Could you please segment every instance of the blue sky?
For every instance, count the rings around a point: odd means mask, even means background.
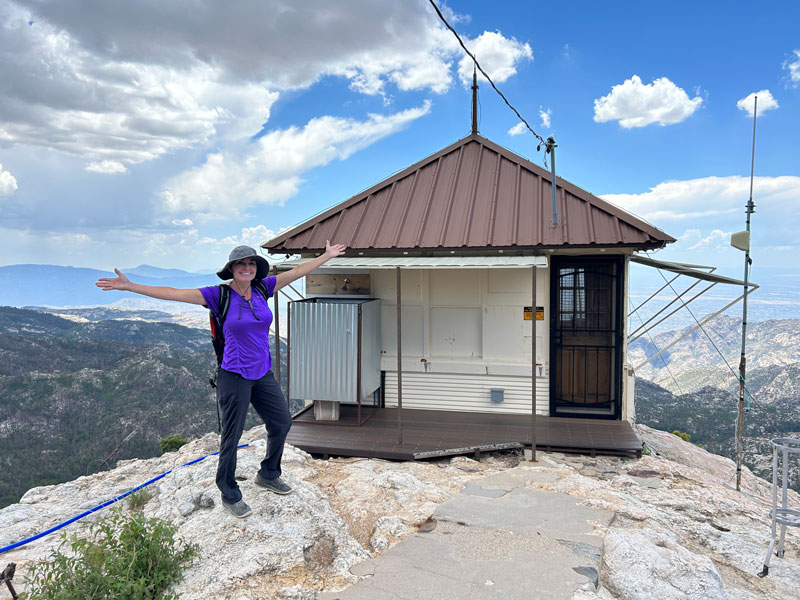
[[[347,198],[470,133],[469,62],[426,0],[389,0],[206,2],[0,0],[0,263],[42,263],[107,269],[142,264],[197,270],[218,268],[233,245],[258,243]],[[720,266],[729,275],[741,272],[742,253],[729,247],[730,232],[744,229],[749,182],[753,119],[751,94],[758,94],[753,233],[754,274],[763,267],[798,276],[800,173],[800,4],[795,2],[598,2],[542,3],[451,0],[441,8],[503,92],[541,136],[556,138],[558,175],[637,214],[679,239],[660,258]],[[536,141],[484,81],[480,89],[480,134],[542,165]]]

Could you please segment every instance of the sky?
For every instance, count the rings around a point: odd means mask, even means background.
[[[0,265],[35,263],[106,269],[144,264],[192,271],[219,269],[233,245],[257,245],[469,134],[472,64],[427,0],[275,0],[243,1],[0,0]],[[451,0],[439,6],[490,77],[538,135],[555,137],[558,175],[636,214],[678,239],[655,258],[716,266],[734,277],[743,269],[743,253],[729,246],[730,233],[744,229],[750,186],[754,95],[758,96],[751,248],[754,277],[760,267],[799,277],[800,226],[800,3],[718,1],[534,3],[520,0],[495,2]],[[481,77],[479,95],[479,130],[482,135],[540,165],[545,160],[534,136]]]

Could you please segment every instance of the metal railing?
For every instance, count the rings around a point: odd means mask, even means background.
[[[771,523],[771,539],[762,571],[758,575],[763,578],[768,575],[771,556],[775,547],[778,525],[780,525],[780,533],[776,555],[781,559],[784,555],[784,547],[786,527],[800,527],[800,510],[788,507],[789,458],[800,453],[800,439],[788,438],[777,438],[772,440],[773,450],[772,471],[773,469]],[[781,502],[778,506],[778,490],[779,486],[781,490]]]

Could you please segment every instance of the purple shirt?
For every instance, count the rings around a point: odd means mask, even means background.
[[[223,326],[223,334],[225,342],[221,368],[236,373],[249,380],[257,380],[264,376],[271,368],[271,358],[269,344],[269,328],[273,319],[272,313],[264,297],[257,290],[252,290],[250,304],[231,287],[230,303]],[[199,289],[205,301],[205,306],[216,314],[219,308],[219,286],[210,286]],[[263,279],[269,298],[273,296],[277,277],[271,276]]]

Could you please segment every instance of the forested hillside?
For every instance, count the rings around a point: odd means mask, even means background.
[[[215,365],[209,332],[173,324],[123,320],[80,322],[30,310],[0,307],[0,507],[16,502],[29,487],[65,481],[103,469],[121,459],[160,455],[159,440],[175,432],[189,439],[217,430],[216,404],[208,380]],[[130,439],[105,463],[120,443],[131,434]],[[252,416],[248,427],[258,422]]]
[[[636,401],[638,422],[670,432],[676,429],[691,435],[691,441],[716,454],[735,459],[735,430],[738,407],[738,379],[736,374],[741,350],[741,318],[723,315],[677,343],[657,358],[636,371]],[[772,439],[778,437],[799,437],[800,431],[800,319],[772,319],[748,324],[746,345],[748,402],[749,408],[744,417],[744,462],[757,474],[771,481]],[[685,330],[674,330],[657,334],[646,340],[642,338],[631,345],[629,358],[636,366],[681,336]],[[800,465],[794,464],[794,486],[800,490]]]
[[[690,441],[715,454],[735,459],[735,428],[738,409],[738,397],[729,391],[706,387],[688,394],[675,395],[656,384],[637,378],[636,389],[637,422],[662,430],[670,432],[677,430],[691,435]],[[744,443],[743,462],[755,473],[768,481],[772,481],[772,449],[771,440],[778,437],[800,437],[800,402],[794,396],[787,396],[768,402],[751,402],[744,419]],[[793,460],[791,466],[792,472],[790,480],[794,489],[800,492],[800,464]],[[755,379],[750,381],[751,390],[758,399],[763,388]]]

